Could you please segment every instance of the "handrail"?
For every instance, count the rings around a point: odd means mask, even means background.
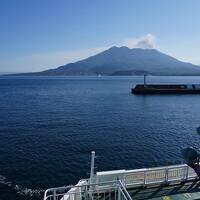
[[[124,170],[123,172],[119,171],[104,172],[98,173],[94,176],[94,180],[92,184],[88,179],[84,179],[80,181],[77,185],[73,186],[66,186],[55,188],[51,188],[46,190],[44,196],[44,200],[50,199],[50,195],[52,197],[60,195],[73,195],[80,194],[84,192],[88,192],[91,194],[94,192],[106,192],[109,190],[114,190],[117,188],[117,184],[123,190],[126,196],[127,200],[131,200],[131,197],[128,192],[126,188],[131,187],[144,186],[152,184],[162,184],[169,183],[175,181],[185,181],[193,179],[196,179],[197,175],[192,168],[185,164],[179,164],[181,165],[163,166],[165,167],[148,168],[132,170]]]
[[[44,200],[45,200],[49,197],[54,195],[46,195],[50,192],[53,192],[54,194],[54,191],[68,190],[68,192],[61,194],[63,195],[67,194],[70,190],[71,189],[76,189],[85,187],[96,186],[100,186],[104,185],[107,186],[109,184],[114,184],[112,185],[116,184],[116,181],[108,181],[99,183],[94,183],[88,184],[86,181],[86,184],[81,184],[65,186],[54,188],[50,188],[45,191],[44,196]],[[84,180],[84,179],[81,181],[85,181],[88,179]],[[73,192],[69,192],[72,194],[73,194]],[[60,194],[55,194],[58,195],[62,195]],[[80,181],[79,182],[80,184]]]
[[[123,190],[119,187],[119,190],[121,194],[122,194],[125,199],[126,200],[128,200]],[[118,200],[121,200],[119,198],[118,196]],[[132,200],[132,199],[131,198],[131,200]]]
[[[125,194],[128,198],[128,200],[132,200],[132,199],[126,188],[122,182],[120,181],[122,180],[117,181],[119,182],[120,187],[122,187],[123,191],[124,189]]]

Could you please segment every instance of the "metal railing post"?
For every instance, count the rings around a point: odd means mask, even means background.
[[[187,164],[186,169],[185,180],[189,179],[188,178],[189,172],[189,166]]]
[[[165,170],[165,183],[168,183],[168,166]]]
[[[146,169],[144,172],[144,182],[143,184],[145,187],[146,183]]]
[[[85,188],[85,200],[89,199],[88,198],[87,185],[86,183]]]
[[[56,190],[54,190],[53,193],[53,200],[56,200]]]
[[[118,200],[121,200],[121,194],[120,185],[118,185]]]
[[[126,184],[126,178],[125,174],[123,174],[122,181],[125,186]]]

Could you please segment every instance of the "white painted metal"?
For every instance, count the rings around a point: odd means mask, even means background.
[[[97,172],[96,178],[96,182],[104,182],[108,180],[111,181],[120,180],[124,182],[127,187],[134,187],[134,186],[154,184],[161,183],[167,183],[175,181],[180,181],[197,178],[197,176],[193,169],[192,169],[185,164],[181,164],[183,165],[177,165],[167,166],[154,168],[150,168],[131,170],[122,170],[122,172],[118,171],[110,171],[110,174],[106,172],[105,173],[101,172]]]
[[[91,172],[92,178],[90,175],[90,180],[81,180],[76,186],[56,188],[49,189],[45,191],[44,200],[53,200],[58,197],[62,197],[61,200],[80,200],[83,194],[85,196],[85,200],[87,200],[88,194],[92,195],[92,197],[97,194],[96,199],[98,200],[99,195],[101,196],[101,200],[104,200],[101,195],[105,196],[105,194],[108,194],[114,191],[117,191],[117,195],[115,196],[115,200],[130,200],[130,196],[127,195],[125,189],[129,188],[133,188],[139,186],[144,186],[148,185],[157,184],[157,185],[162,184],[174,182],[178,182],[196,179],[197,176],[193,169],[192,169],[185,164],[180,165],[164,166],[165,167],[150,168],[130,170],[121,170],[102,172],[97,172],[96,175],[93,173],[92,168],[94,169],[91,164]],[[119,195],[119,193],[122,189],[122,191]]]
[[[94,176],[94,172],[95,158],[95,151],[92,151],[91,154],[91,163],[90,176],[90,183],[93,183]]]

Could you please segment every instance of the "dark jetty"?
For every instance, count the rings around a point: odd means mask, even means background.
[[[200,84],[146,84],[146,74],[144,77],[144,84],[138,84],[133,88],[132,89],[132,93],[135,94],[200,94]]]
[[[194,85],[196,84],[190,85],[160,85],[154,84],[148,85],[138,84],[140,85],[136,85],[135,88],[132,88],[132,93],[135,94],[200,94],[200,85]]]

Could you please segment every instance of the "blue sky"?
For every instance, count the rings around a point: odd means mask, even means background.
[[[19,72],[38,71],[54,67],[84,58],[99,52],[114,45],[119,46],[124,45],[135,48],[140,41],[146,41],[150,47],[156,48],[179,59],[200,65],[200,0],[170,0],[166,1],[162,0],[0,0],[0,72]]]

